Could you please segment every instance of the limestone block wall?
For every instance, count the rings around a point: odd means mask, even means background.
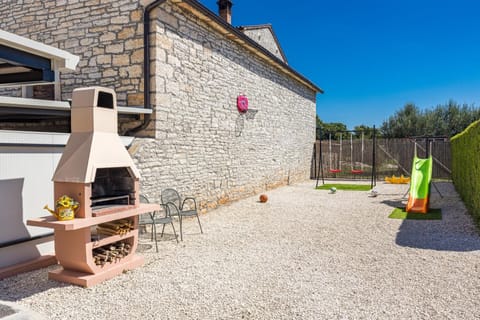
[[[167,3],[154,11],[155,18],[153,68],[153,102],[155,106],[155,139],[137,139],[135,147],[131,150],[142,173],[144,192],[157,202],[162,188],[173,187],[185,194],[198,197],[202,208],[206,209],[278,186],[308,178],[315,131],[315,93],[279,72],[271,66],[261,61],[246,50],[210,28],[179,8]],[[240,93],[248,96],[250,108],[258,111],[253,120],[239,114],[236,107],[236,98]]]
[[[119,0],[111,1],[89,0],[61,0],[39,1],[28,0],[22,1],[0,0],[0,28],[7,31],[68,51],[81,57],[76,72],[65,72],[61,74],[62,92],[62,100],[70,99],[73,88],[84,86],[99,85],[114,88],[117,93],[117,100],[120,105],[143,105],[142,95],[143,89],[143,26],[142,22],[143,0]]]
[[[155,201],[159,201],[161,189],[174,186],[183,194],[193,195],[199,199],[203,210],[278,186],[308,178],[315,131],[315,93],[261,60],[176,5],[170,0],[152,12],[152,102],[154,109],[151,124],[146,132],[150,138],[137,138],[130,150],[142,174],[142,191]],[[94,0],[18,1],[0,0],[0,28],[63,49],[81,57],[76,72],[61,74],[62,99],[70,98],[72,89],[83,86],[98,85],[115,88],[119,105],[143,105],[143,6],[150,1],[136,0]],[[250,108],[258,111],[253,119],[248,120],[236,111],[236,96],[243,93],[249,98]]]
[[[277,43],[271,30],[268,26],[259,27],[245,28],[242,32],[257,42],[276,56],[276,57],[285,62]]]

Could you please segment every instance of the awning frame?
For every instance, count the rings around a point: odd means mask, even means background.
[[[79,61],[79,57],[68,52],[27,38],[10,33],[0,29],[0,87],[7,87],[24,85],[54,83],[58,80],[57,75],[59,70],[75,70]]]

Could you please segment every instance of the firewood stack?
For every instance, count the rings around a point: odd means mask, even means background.
[[[131,247],[129,243],[122,242],[118,242],[113,244],[94,249],[93,252],[93,256],[95,264],[102,266],[109,262],[109,263],[116,262],[125,257],[130,253]]]
[[[124,235],[128,233],[129,231],[133,230],[133,223],[131,220],[127,219],[120,219],[122,220],[117,220],[105,223],[99,224],[97,227],[97,234],[108,235],[106,236],[119,235]]]

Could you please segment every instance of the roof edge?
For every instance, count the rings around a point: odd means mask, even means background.
[[[270,31],[275,42],[285,63],[288,64],[288,59],[287,59],[282,47],[275,33],[271,24],[262,24],[260,25],[242,26],[238,26],[237,29],[242,30],[255,30],[266,29],[270,30]]]
[[[178,0],[172,2],[177,5],[183,2],[194,9],[192,13],[200,18],[195,10],[203,15],[222,28],[227,31],[227,34],[232,35],[240,41],[244,46],[248,47],[253,51],[258,52],[258,56],[260,57],[281,69],[286,73],[290,75],[304,85],[317,93],[324,93],[324,90],[317,86],[310,80],[295,70],[272,53],[236,28],[211,11],[197,0]]]

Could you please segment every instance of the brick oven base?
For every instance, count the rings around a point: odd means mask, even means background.
[[[104,281],[112,278],[124,272],[124,271],[134,269],[143,265],[144,263],[144,259],[142,256],[134,255],[131,259],[126,262],[116,265],[105,270],[106,271],[101,271],[94,274],[73,271],[71,270],[66,270],[62,268],[49,272],[49,279],[56,280],[61,282],[65,282],[85,287],[89,287],[97,284]]]

